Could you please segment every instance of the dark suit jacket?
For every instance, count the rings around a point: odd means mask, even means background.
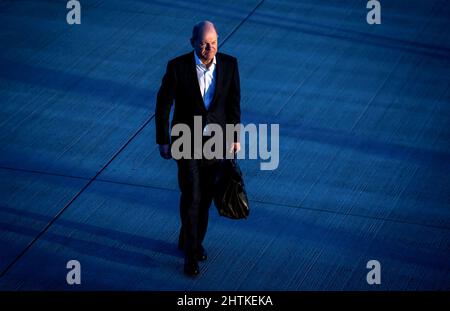
[[[170,137],[169,130],[169,117],[172,104],[174,102],[174,111],[172,123],[172,128],[175,124],[184,123],[190,127],[192,136],[194,135],[194,116],[201,116],[203,124],[210,123],[216,123],[222,127],[224,136],[225,136],[225,124],[236,124],[240,123],[240,82],[237,61],[234,57],[221,53],[216,53],[216,80],[215,93],[208,110],[205,108],[198,82],[194,55],[194,51],[169,61],[157,97],[155,116],[156,128],[156,140],[157,144],[168,144],[172,142],[174,137]],[[235,141],[239,139],[238,136]]]

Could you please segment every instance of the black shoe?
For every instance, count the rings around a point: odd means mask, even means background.
[[[195,276],[199,274],[200,272],[199,266],[198,265],[197,260],[193,259],[190,259],[186,258],[184,264],[184,273],[187,275],[191,276]]]

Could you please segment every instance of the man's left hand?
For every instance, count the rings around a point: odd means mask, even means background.
[[[232,143],[230,149],[229,148],[229,153],[237,153],[239,152],[241,148],[240,143]]]

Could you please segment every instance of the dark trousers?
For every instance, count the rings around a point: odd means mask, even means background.
[[[178,182],[181,193],[180,202],[180,208],[181,226],[179,240],[179,247],[183,248],[186,256],[191,257],[195,256],[196,252],[202,249],[202,244],[206,234],[208,224],[209,210],[213,198],[214,184],[218,169],[218,161],[180,159],[177,161],[178,171]]]

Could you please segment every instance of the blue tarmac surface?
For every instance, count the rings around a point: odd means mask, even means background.
[[[366,1],[297,0],[275,1],[187,1],[101,0],[81,1],[81,25],[66,24],[66,1],[10,1],[0,1],[0,180],[0,290],[402,290],[450,290],[450,31],[450,8],[446,1],[381,1],[381,25],[366,24]],[[245,221],[234,221],[219,217],[213,205],[205,247],[210,257],[201,266],[201,275],[194,279],[182,275],[183,256],[176,248],[179,227],[178,192],[175,161],[161,160],[155,143],[154,112],[156,96],[168,59],[190,50],[189,39],[193,23],[205,19],[214,21],[219,31],[220,50],[238,57],[241,77],[243,123],[280,124],[280,158],[277,170],[260,171],[261,160],[240,160],[251,205],[251,216]],[[66,284],[67,262],[74,259],[81,263],[81,285]],[[368,260],[378,260],[381,265],[381,285],[369,285],[366,280]]]

